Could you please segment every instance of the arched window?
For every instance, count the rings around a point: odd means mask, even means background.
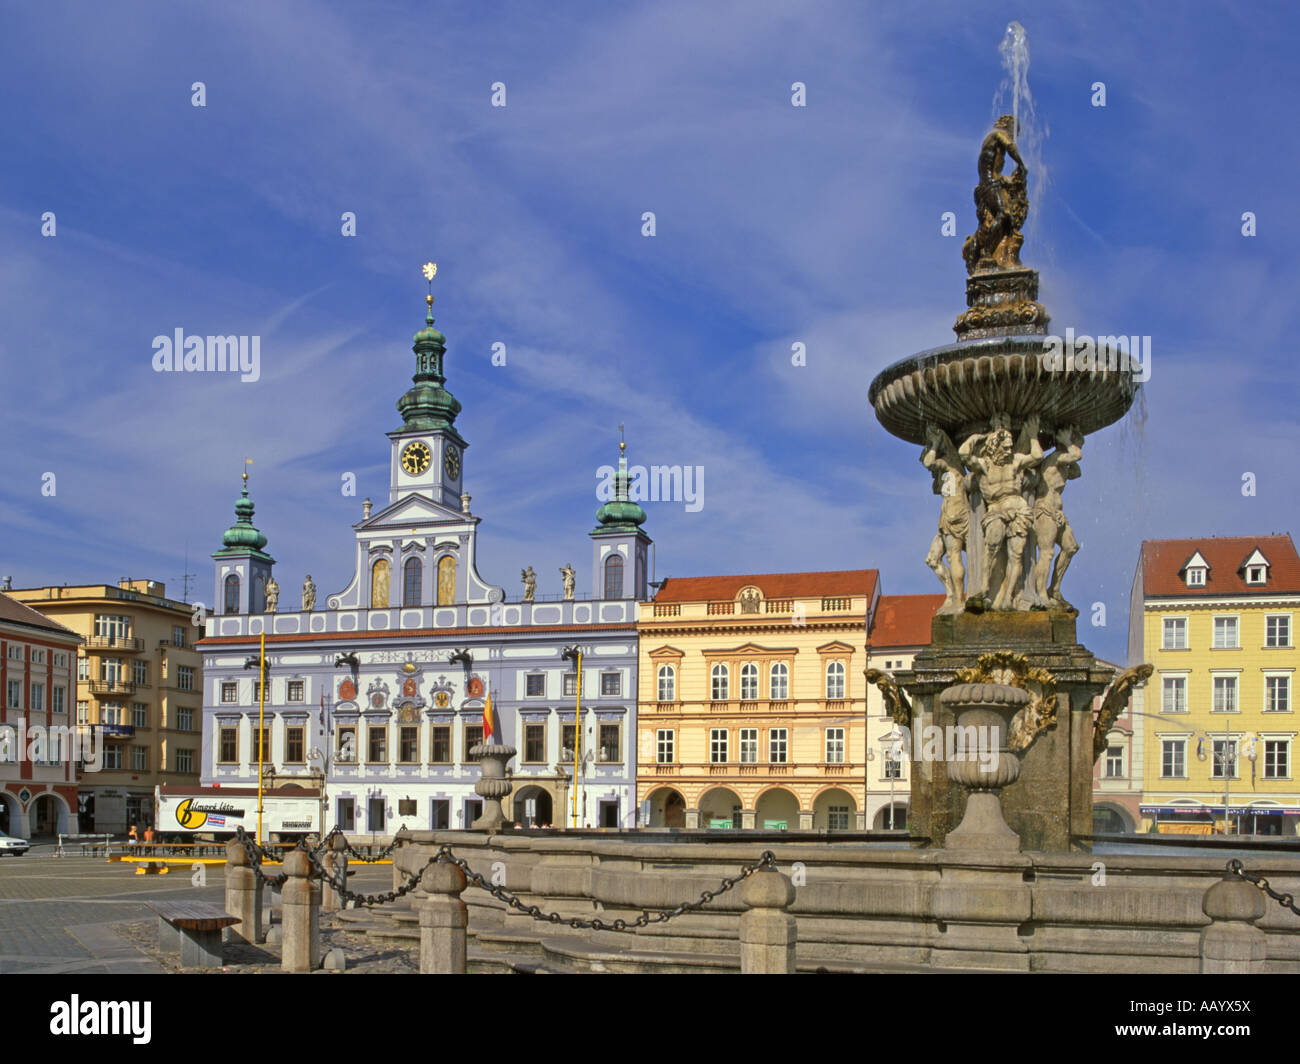
[[[827,664],[826,675],[826,699],[843,699],[845,695],[845,668],[843,663],[839,661],[834,661]]]
[[[239,576],[232,573],[225,578],[224,587],[224,613],[229,614],[239,613],[240,581]]]
[[[658,700],[662,702],[670,702],[675,700],[675,670],[673,666],[664,664],[658,668]]]
[[[403,606],[412,607],[421,605],[422,585],[422,562],[417,558],[412,557],[405,562],[403,568]]]
[[[370,602],[370,608],[387,608],[389,604],[389,584],[390,566],[388,560],[382,558],[375,562],[372,568],[372,578]]]
[[[441,606],[454,604],[456,591],[456,561],[451,555],[445,555],[438,561],[437,568],[438,579],[437,596],[437,604]]]
[[[756,664],[751,662],[743,665],[741,670],[740,689],[740,698],[747,701],[756,700],[758,696],[758,669]]]
[[[775,700],[788,700],[789,678],[788,666],[783,663],[772,664],[770,675],[770,699]]]
[[[726,665],[716,663],[711,669],[711,698],[715,701],[723,701],[729,698],[729,671]]]
[[[607,559],[605,565],[604,598],[609,599],[623,599],[623,584],[624,564],[621,556],[617,554],[611,554]]]

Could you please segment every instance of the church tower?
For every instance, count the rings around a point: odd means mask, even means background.
[[[461,403],[445,388],[444,361],[446,350],[444,335],[434,327],[432,308],[434,300],[431,291],[427,296],[426,327],[415,334],[413,351],[416,357],[416,369],[412,385],[397,401],[397,408],[403,419],[403,425],[388,434],[391,444],[389,506],[413,494],[419,494],[455,512],[462,509],[463,457],[467,444],[454,427],[455,418],[461,412]],[[424,268],[426,278],[431,284],[437,266],[429,262]]]
[[[640,527],[648,519],[644,509],[629,498],[625,442],[621,440],[618,470],[615,475],[614,498],[601,506],[597,514],[598,526],[588,534],[593,540],[593,597],[599,598],[647,600],[647,551],[652,541]]]
[[[265,612],[265,587],[271,581],[274,559],[263,551],[268,538],[252,524],[254,505],[248,494],[248,474],[245,469],[241,497],[235,504],[236,522],[222,536],[223,548],[211,555],[216,563],[213,613],[218,614],[244,614]]]

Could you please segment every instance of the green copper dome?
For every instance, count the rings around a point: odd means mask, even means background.
[[[413,386],[395,403],[404,420],[403,426],[398,431],[450,429],[462,408],[460,403],[444,386],[443,361],[446,349],[444,335],[434,327],[431,302],[426,317],[426,327],[415,334],[413,350],[416,356],[416,372],[413,377]]]
[[[636,532],[647,519],[647,515],[640,505],[630,500],[628,494],[628,478],[626,458],[623,452],[624,444],[620,443],[620,455],[618,471],[615,475],[615,497],[601,506],[597,513],[598,525],[594,532]]]
[[[246,475],[241,494],[235,505],[236,522],[222,534],[222,549],[215,556],[250,553],[265,557],[262,550],[267,542],[267,537],[252,524],[254,505],[248,494]]]

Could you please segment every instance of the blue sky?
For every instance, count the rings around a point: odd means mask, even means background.
[[[253,456],[252,494],[284,587],[311,571],[324,596],[348,582],[361,496],[383,499],[395,402],[414,371],[409,337],[423,322],[423,261],[438,261],[435,316],[448,339],[448,386],[461,401],[467,484],[480,525],[480,572],[518,595],[517,570],[534,565],[543,595],[560,593],[559,566],[572,560],[587,590],[597,468],[615,459],[623,421],[633,463],[704,466],[704,508],[648,503],[658,576],[877,566],[887,593],[939,591],[923,559],[939,510],[916,450],[881,430],[865,400],[872,376],[901,356],[950,341],[965,289],[959,242],[972,228],[976,156],[1002,75],[997,47],[1010,18],[1026,25],[1046,181],[1036,187],[1023,261],[1039,269],[1054,330],[1151,335],[1152,376],[1128,421],[1090,437],[1065,503],[1082,546],[1064,587],[1075,604],[1107,603],[1108,627],[1080,632],[1098,655],[1122,658],[1129,586],[1142,538],[1294,531],[1296,411],[1297,14],[1281,6],[1089,3],[872,5],[854,3],[438,4],[7,5],[0,13],[6,164],[0,171],[4,478],[0,478],[0,571],[18,586],[153,576],[177,592],[187,550],[199,598],[211,598],[211,554],[231,519],[244,454]],[[190,334],[260,334],[259,382],[152,371],[152,338],[180,327]],[[339,235],[342,212],[357,213],[357,237]],[[792,82],[807,83],[807,107],[790,106]],[[956,238],[939,234],[946,210],[959,216]],[[1256,212],[1258,236],[1242,237],[1242,212]],[[57,237],[41,237],[42,212],[56,213]],[[191,107],[192,82],[206,83],[206,108]],[[491,107],[492,83],[506,83],[507,107]],[[656,212],[657,236],[641,236],[642,212]],[[1106,82],[1107,107],[1091,106],[1093,82]],[[347,471],[358,475],[358,498],[339,493]],[[793,342],[807,345],[807,366],[790,365]],[[45,471],[57,473],[57,495],[40,494]],[[507,366],[490,364],[493,343],[506,344]],[[1256,474],[1257,495],[1242,496],[1242,473]]]

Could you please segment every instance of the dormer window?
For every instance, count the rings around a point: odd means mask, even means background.
[[[1244,562],[1242,567],[1244,571],[1246,584],[1252,586],[1262,586],[1267,582],[1269,563],[1259,550],[1255,550]]]
[[[1186,582],[1188,587],[1204,587],[1206,580],[1206,569],[1201,567],[1186,569]]]
[[[1247,567],[1246,583],[1254,585],[1264,584],[1266,578],[1266,567],[1261,565]]]
[[[1208,563],[1198,550],[1186,563],[1183,570],[1187,588],[1205,588],[1207,583]]]

